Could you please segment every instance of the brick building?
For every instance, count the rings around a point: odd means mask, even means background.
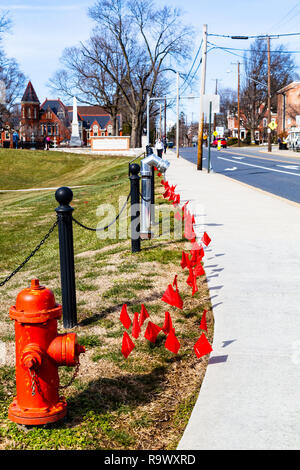
[[[300,81],[294,81],[285,87],[281,89],[277,92],[278,98],[277,104],[278,120],[278,126],[277,130],[278,134],[285,132],[287,133],[296,127],[300,128]]]
[[[19,132],[20,140],[23,146],[30,145],[34,142],[42,144],[44,140],[47,136],[58,145],[62,143],[67,144],[71,137],[71,133],[73,114],[73,110],[72,106],[67,106],[59,99],[46,99],[41,105],[31,81],[29,81],[21,101],[21,113],[19,126],[15,126]],[[84,145],[90,145],[90,137],[94,135],[101,136],[105,136],[112,135],[112,124],[110,116],[101,106],[78,106],[78,118],[80,138]],[[5,132],[0,135],[0,142],[3,146],[6,141],[12,141],[8,131]],[[121,136],[121,115],[117,115],[117,120],[119,132]]]

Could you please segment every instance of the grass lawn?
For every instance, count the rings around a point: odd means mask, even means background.
[[[32,278],[40,278],[40,283],[54,291],[57,302],[61,303],[60,276],[57,227],[41,249],[16,276],[0,289],[0,342],[5,343],[6,363],[0,365],[0,449],[149,449],[153,450],[176,449],[199,392],[209,357],[197,358],[192,347],[200,335],[199,325],[204,307],[208,312],[208,340],[213,341],[213,318],[205,277],[198,278],[198,292],[192,297],[190,288],[186,283],[188,272],[180,268],[181,252],[191,246],[183,240],[160,240],[143,241],[141,253],[132,254],[129,238],[109,240],[97,238],[96,234],[74,225],[74,239],[78,316],[78,326],[72,330],[78,334],[79,342],[86,346],[86,353],[81,356],[79,373],[70,387],[65,390],[68,407],[68,416],[59,422],[39,427],[24,428],[8,420],[7,410],[15,391],[14,324],[9,318],[9,307],[14,304],[18,292],[29,285]],[[128,166],[129,158],[78,155],[59,152],[0,150],[0,189],[44,188],[62,186],[83,186],[74,190],[74,216],[84,224],[94,227],[103,219],[95,214],[99,204],[110,203],[119,211],[119,196],[126,198],[129,192]],[[0,193],[0,282],[24,260],[56,220],[54,190]],[[151,321],[162,326],[166,310],[170,312],[181,347],[176,356],[164,347],[165,336],[161,331],[155,344],[150,343],[143,337],[147,322],[143,325],[140,337],[133,340],[136,346],[127,360],[121,355],[121,346],[124,329],[119,320],[122,303],[127,303],[130,316],[139,311],[143,302],[149,312]],[[178,287],[184,302],[183,311],[170,306],[160,300],[168,284],[173,282],[174,274],[178,274]],[[73,368],[60,367],[61,385],[68,383],[73,374]],[[157,203],[165,202],[160,196],[163,191],[157,177],[156,192]],[[58,331],[65,333],[61,320]]]

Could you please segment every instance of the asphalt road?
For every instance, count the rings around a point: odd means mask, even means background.
[[[222,174],[247,184],[282,197],[300,204],[300,156],[296,158],[277,155],[271,155],[265,154],[260,151],[262,149],[250,148],[243,148],[211,149],[211,171]],[[197,164],[197,148],[180,148],[180,156],[193,163]],[[207,169],[208,159],[208,149],[204,146],[203,167]]]

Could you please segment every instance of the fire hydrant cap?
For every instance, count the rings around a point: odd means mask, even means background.
[[[53,292],[49,289],[40,285],[38,279],[33,279],[31,282],[31,286],[20,291],[17,297],[15,306],[10,308],[10,317],[20,321],[35,321],[33,322],[45,321],[51,318],[61,318],[62,309],[60,305],[56,304],[55,298]]]

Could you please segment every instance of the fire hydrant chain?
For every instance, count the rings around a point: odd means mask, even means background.
[[[68,384],[67,384],[63,386],[59,386],[59,389],[62,390],[68,388],[73,382],[77,376],[79,371],[80,364],[79,360],[77,364],[78,365],[76,365],[74,373]]]
[[[29,369],[29,374],[31,378],[31,392],[32,396],[35,396],[35,387],[36,379],[34,371],[29,368],[28,371]]]
[[[29,372],[31,379],[31,384],[32,396],[35,396],[37,388],[38,392],[43,399],[43,400],[47,401],[49,400],[46,400],[41,389],[40,384],[33,368],[32,371],[29,367]]]

